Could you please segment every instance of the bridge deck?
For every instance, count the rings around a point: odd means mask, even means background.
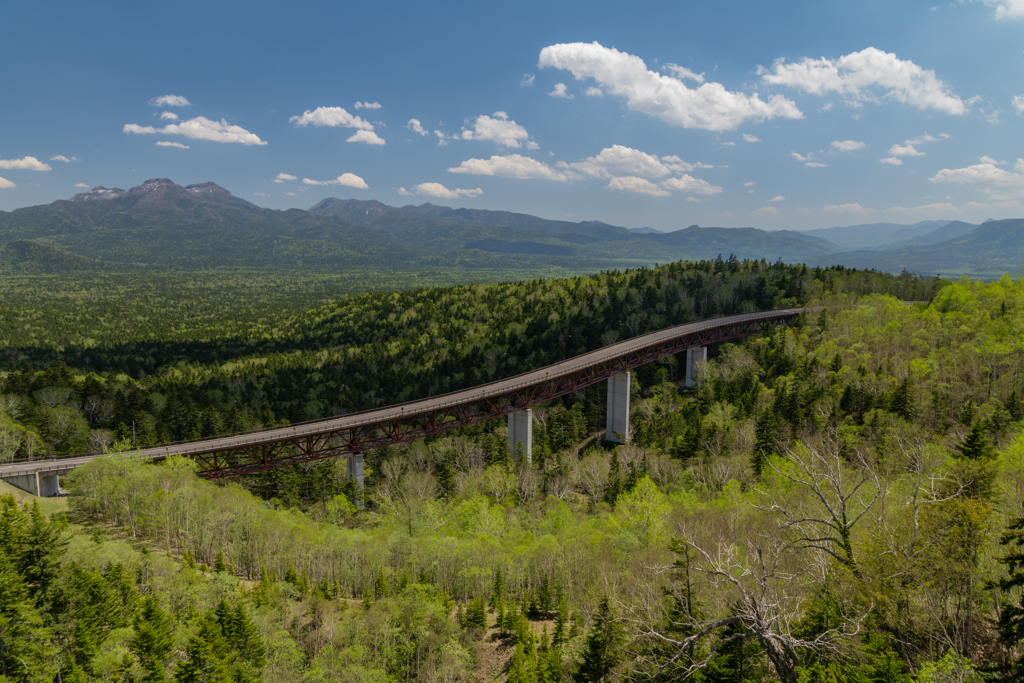
[[[435,415],[467,406],[489,403],[499,404],[501,399],[535,387],[547,385],[596,367],[605,368],[599,380],[629,370],[627,363],[615,368],[614,362],[654,348],[666,349],[664,353],[631,363],[636,366],[691,346],[750,335],[761,330],[750,325],[789,321],[804,311],[799,308],[727,316],[675,326],[620,342],[532,371],[472,388],[362,412],[262,431],[166,445],[141,450],[141,458],[160,459],[175,455],[197,456],[212,455],[211,473],[223,470],[222,476],[261,468],[235,469],[216,463],[217,454],[262,448],[265,465],[268,445],[310,443],[306,460],[334,456],[361,449],[357,439],[343,439],[347,444],[338,444],[338,435],[364,433],[382,426],[406,423],[414,416]],[[0,478],[39,471],[67,470],[82,465],[97,456],[82,455],[0,465]],[[466,417],[461,424],[470,424],[481,419],[490,419],[570,391],[557,391],[520,398],[517,405],[504,404],[482,417]],[[690,342],[694,335],[730,330],[736,333]],[[326,437],[334,438],[334,446],[328,449],[318,446],[313,454],[313,441],[323,442]],[[409,431],[410,438],[392,438],[391,442],[407,441],[432,432]],[[680,340],[684,345],[681,349],[666,345]],[[282,466],[296,460],[274,462],[273,466]],[[458,425],[448,424],[433,431],[453,428]]]

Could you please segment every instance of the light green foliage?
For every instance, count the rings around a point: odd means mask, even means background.
[[[634,489],[618,497],[614,514],[616,521],[635,535],[643,545],[648,545],[663,536],[665,520],[672,507],[650,478],[643,476]]]

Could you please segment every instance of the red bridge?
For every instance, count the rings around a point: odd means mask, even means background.
[[[531,407],[608,379],[608,439],[622,442],[629,434],[629,373],[632,369],[687,350],[686,383],[693,384],[695,366],[706,357],[706,345],[758,334],[775,325],[790,325],[804,310],[797,308],[727,316],[668,328],[624,341],[536,370],[480,386],[392,406],[251,433],[205,439],[145,449],[138,456],[158,461],[175,454],[191,457],[199,464],[198,475],[210,479],[239,475],[349,454],[349,470],[362,481],[362,451],[409,441],[483,421],[509,415],[509,445],[522,443],[528,456],[531,450]],[[95,454],[26,462],[21,460],[0,467],[0,478],[40,496],[57,493],[57,477],[92,459]]]

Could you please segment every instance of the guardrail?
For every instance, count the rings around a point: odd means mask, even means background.
[[[345,429],[353,429],[378,423],[407,419],[478,401],[502,396],[535,386],[540,383],[566,377],[606,361],[642,351],[685,335],[699,334],[736,324],[789,318],[813,309],[791,308],[716,317],[657,330],[629,340],[609,345],[554,364],[475,387],[453,391],[429,397],[343,415],[291,424],[286,426],[194,440],[180,441],[143,449],[139,456],[158,459],[174,455],[202,455],[275,443],[301,437],[312,437]],[[53,463],[47,470],[61,469],[60,462],[78,458],[91,458],[96,454],[65,454],[36,459],[18,458],[6,465],[21,465],[31,463]]]

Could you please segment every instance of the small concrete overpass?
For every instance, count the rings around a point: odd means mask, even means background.
[[[508,438],[511,448],[521,445],[528,458],[532,452],[532,407],[600,382],[607,382],[608,392],[606,432],[608,441],[623,443],[629,438],[630,379],[633,368],[686,351],[685,383],[692,387],[698,367],[706,360],[708,344],[751,336],[779,325],[790,325],[805,311],[801,307],[726,316],[671,327],[617,343],[539,369],[472,388],[377,409],[256,432],[165,445],[142,450],[137,456],[155,461],[176,455],[191,457],[199,463],[198,476],[213,479],[268,470],[298,463],[347,455],[349,471],[362,487],[363,451],[404,442],[507,415],[509,421]],[[49,459],[14,462],[0,466],[0,477],[17,487],[40,496],[57,495],[58,477],[93,459],[96,455],[70,455]]]

